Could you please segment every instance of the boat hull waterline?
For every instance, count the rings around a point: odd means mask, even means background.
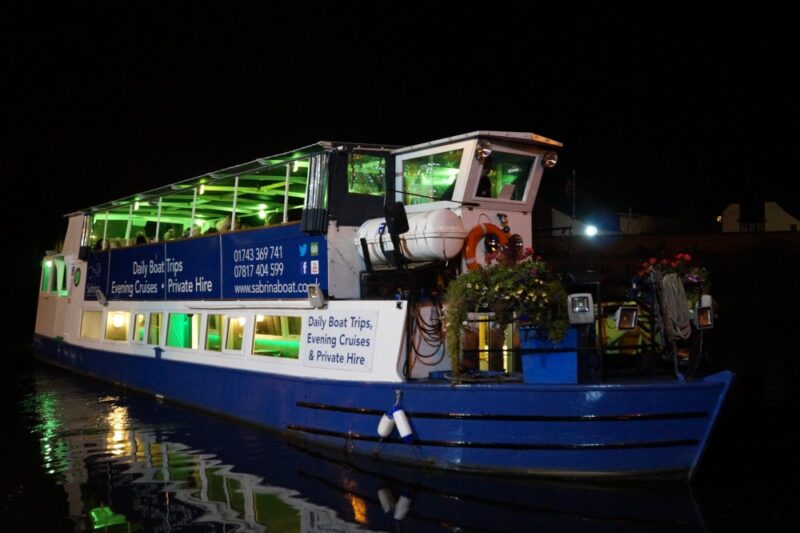
[[[36,334],[33,344],[38,359],[76,372],[269,428],[293,438],[391,461],[410,463],[451,470],[581,478],[628,477],[661,477],[690,479],[695,472],[733,377],[727,370],[699,380],[624,384],[583,384],[465,383],[435,382],[377,383],[303,378],[176,361],[158,356],[142,357],[79,346]],[[395,434],[383,440],[376,429],[382,415],[394,407],[397,397],[413,428],[414,440],[408,445]]]

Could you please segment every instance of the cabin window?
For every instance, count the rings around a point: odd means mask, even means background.
[[[499,152],[495,151],[484,160],[480,178],[475,196],[479,197],[523,201],[535,159],[534,157]]]
[[[450,200],[452,197],[462,158],[463,148],[409,159],[403,161],[403,183],[405,194],[405,204],[410,205],[427,203],[435,201]]]
[[[193,210],[193,206],[195,199],[196,189],[187,185],[178,187],[174,192],[160,198],[161,206],[161,213],[158,222],[159,241],[170,241],[198,234],[203,230],[196,224],[194,230],[191,229]],[[195,218],[201,221],[195,211]]]
[[[385,158],[381,156],[376,156],[368,154],[355,153],[351,153],[348,162],[348,193],[365,194],[379,196],[384,196],[385,192]]]
[[[116,341],[127,341],[129,337],[130,312],[125,311],[109,311],[107,317],[105,333],[105,339]]]
[[[246,173],[239,176],[236,204],[237,228],[260,227],[300,220],[305,202],[310,160],[306,158],[279,165],[266,167],[255,172]]]
[[[54,263],[52,259],[43,260],[42,273],[41,288],[41,292],[50,292],[52,287],[55,285],[54,281],[56,268]]]
[[[167,332],[167,340],[166,345],[172,347],[198,349],[199,345],[200,315],[188,313],[169,313]]]
[[[59,256],[49,258],[43,261],[41,287],[41,292],[46,292],[63,296],[67,296],[69,292],[66,283],[66,266],[63,257]]]
[[[149,321],[148,332],[147,344],[156,345],[160,344],[160,335],[162,319],[162,313],[158,312],[150,313]]]
[[[227,329],[225,345],[225,350],[242,351],[243,342],[244,328],[246,324],[246,320],[245,317],[227,317]]]
[[[138,342],[144,342],[146,329],[146,314],[134,314],[134,320],[133,341]]]
[[[92,237],[94,241],[94,250],[101,250],[124,247],[135,240],[131,237],[136,235],[136,229],[132,224],[132,213],[134,209],[134,205],[121,205],[104,212],[94,215],[92,225]]]
[[[206,335],[206,344],[205,349],[209,351],[221,351],[222,341],[222,330],[221,328],[223,319],[223,315],[211,314],[207,316]]]
[[[101,338],[102,324],[102,311],[95,311],[83,310],[81,319],[80,336],[84,338],[99,339]]]
[[[298,359],[302,321],[300,317],[286,316],[256,315],[254,339],[252,353],[256,355]]]

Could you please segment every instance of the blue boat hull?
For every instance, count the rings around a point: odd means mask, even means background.
[[[271,428],[295,438],[393,461],[408,462],[448,469],[566,477],[691,477],[697,466],[732,379],[730,371],[692,382],[586,385],[541,385],[506,383],[452,385],[446,382],[374,383],[308,379],[135,356],[85,348],[37,335],[34,340],[37,358],[91,376]],[[398,391],[414,432],[414,443],[406,444],[397,435],[381,440],[376,433],[381,414],[392,408]]]

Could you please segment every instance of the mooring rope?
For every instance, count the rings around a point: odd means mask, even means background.
[[[691,321],[689,313],[688,302],[683,285],[679,277],[675,273],[671,273],[664,276],[661,281],[663,294],[664,305],[671,329],[676,336],[682,339],[686,339],[690,337],[691,333]]]

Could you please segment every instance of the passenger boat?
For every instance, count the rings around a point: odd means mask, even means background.
[[[470,309],[463,323],[447,323],[446,315],[459,307],[444,295],[472,272],[487,272],[498,251],[511,253],[532,246],[532,209],[545,170],[555,164],[561,143],[533,133],[480,131],[407,147],[323,142],[207,174],[69,214],[63,248],[44,257],[34,344],[39,359],[95,377],[273,429],[291,438],[391,461],[464,471],[567,477],[663,477],[692,478],[733,377],[728,371],[700,378],[694,375],[704,331],[714,323],[710,295],[687,299],[679,278],[649,267],[624,304],[601,302],[598,282],[584,273],[564,274],[564,299],[538,292],[545,316],[563,309],[570,325],[561,345],[543,338],[542,319],[515,312],[511,321],[501,318],[501,307]],[[664,376],[651,364],[643,375],[611,375],[613,358],[668,363],[675,371]],[[672,326],[675,313],[690,316],[691,323]]]

